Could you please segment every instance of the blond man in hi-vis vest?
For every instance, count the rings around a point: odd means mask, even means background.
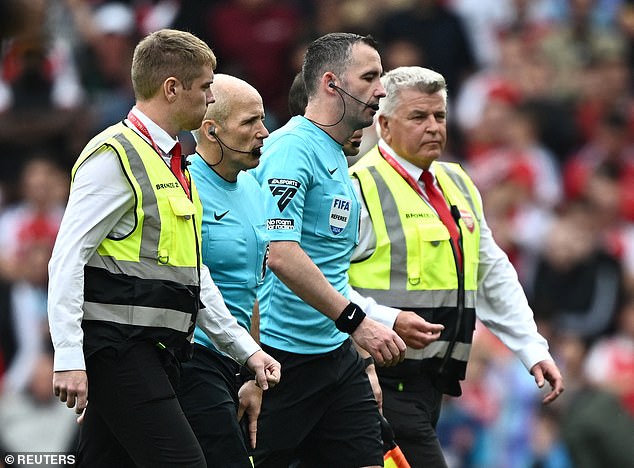
[[[202,202],[183,162],[177,133],[197,129],[214,98],[211,89],[217,60],[208,45],[188,32],[162,29],[143,38],[135,48],[132,65],[132,81],[137,102],[125,120],[103,131],[88,143],[73,168],[69,200],[49,266],[49,324],[55,350],[53,383],[56,396],[83,416],[77,458],[78,467],[171,466],[206,467],[204,456],[175,396],[174,386],[178,385],[180,362],[190,357],[192,336],[196,323],[221,351],[251,369],[263,390],[280,381],[280,364],[264,352],[228,311],[200,256]]]

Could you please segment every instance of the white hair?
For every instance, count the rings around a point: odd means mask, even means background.
[[[447,108],[447,88],[445,78],[440,74],[430,69],[417,66],[403,66],[394,69],[388,72],[381,78],[381,82],[386,91],[386,96],[381,99],[378,115],[392,116],[400,103],[400,92],[406,89],[413,89],[424,93],[431,94],[440,93]]]

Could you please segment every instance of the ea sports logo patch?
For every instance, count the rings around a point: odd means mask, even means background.
[[[268,181],[269,188],[273,196],[277,198],[277,204],[280,212],[283,212],[286,207],[291,201],[300,187],[301,187],[301,183],[297,181],[290,179],[270,178]]]
[[[351,205],[351,200],[337,197],[335,197],[332,202],[329,219],[329,226],[332,233],[336,235],[342,232],[347,225],[350,217]]]

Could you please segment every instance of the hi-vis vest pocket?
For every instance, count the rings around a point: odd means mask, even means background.
[[[417,231],[419,239],[423,242],[429,242],[433,246],[438,246],[441,241],[445,241],[450,239],[450,235],[448,230],[442,223],[437,225],[429,225],[417,226]]]
[[[183,193],[183,196],[167,196],[172,215],[170,220],[163,220],[162,222],[169,223],[170,228],[169,231],[170,238],[165,242],[161,242],[162,247],[159,251],[159,263],[166,263],[170,261],[176,264],[181,265],[189,263],[188,259],[182,258],[177,259],[173,258],[174,252],[180,251],[177,247],[178,242],[183,241],[189,236],[195,235],[192,233],[193,219],[196,210],[194,205]]]
[[[453,254],[451,249],[450,236],[449,232],[445,226],[439,223],[437,224],[416,225],[416,238],[418,242],[418,247],[420,254],[418,261],[412,260],[412,264],[408,265],[408,280],[411,285],[416,285],[422,282],[425,284],[438,284],[446,282],[449,279],[452,283],[457,281],[455,275],[447,275],[447,271],[455,271],[455,266],[453,262]],[[444,284],[446,288],[452,285]]]
[[[193,203],[186,197],[173,197],[168,197],[169,203],[173,213],[178,217],[182,217],[186,220],[189,220],[195,213],[195,208]]]

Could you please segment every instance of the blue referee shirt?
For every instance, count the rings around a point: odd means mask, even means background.
[[[353,249],[358,242],[359,216],[359,203],[348,175],[348,166],[340,144],[304,117],[296,115],[282,128],[275,131],[265,140],[261,163],[253,172],[265,191],[271,195],[266,198],[267,230],[271,241],[297,241],[336,290],[348,297],[348,270]],[[328,352],[338,347],[349,336],[338,331],[332,320],[305,303],[271,273],[266,276],[260,298],[260,338],[263,343],[278,349],[301,354],[314,354]]]
[[[187,158],[191,163],[189,169],[198,190],[203,207],[202,234],[202,260],[209,268],[212,278],[219,289],[229,310],[243,327],[250,329],[252,312],[259,288],[262,284],[266,267],[266,256],[268,252],[268,240],[262,190],[252,175],[243,171],[238,174],[237,182],[228,182],[207,165],[199,154]],[[215,348],[202,330],[197,327],[194,334],[195,342],[215,350]]]

